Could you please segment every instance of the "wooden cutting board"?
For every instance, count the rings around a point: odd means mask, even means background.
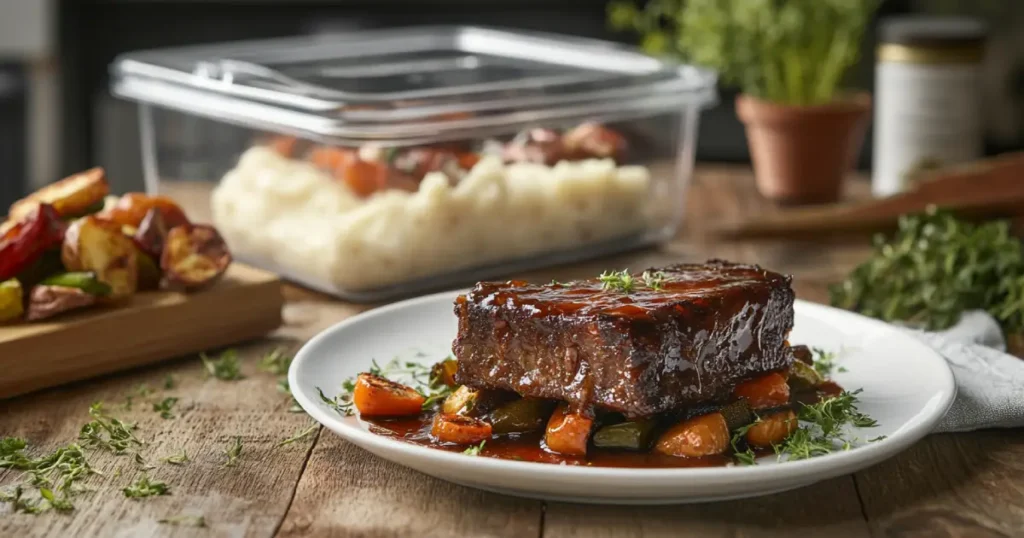
[[[175,292],[148,292],[137,294],[129,304],[90,309],[45,321],[0,327],[0,398],[6,398],[44,388],[235,343],[264,335],[280,325],[283,302],[281,283],[276,275],[235,262],[218,283],[207,289],[188,294]]]

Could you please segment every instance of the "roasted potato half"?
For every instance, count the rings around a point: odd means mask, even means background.
[[[97,167],[71,176],[44,187],[25,198],[14,203],[9,209],[9,218],[14,221],[18,221],[28,216],[35,207],[42,203],[52,205],[59,217],[71,217],[85,214],[91,210],[99,208],[109,191],[109,187],[106,180],[104,169]]]
[[[167,234],[160,264],[164,274],[165,282],[172,287],[180,286],[189,289],[205,286],[217,280],[226,270],[232,261],[232,257],[225,242],[214,227],[206,225],[185,225],[171,228]]]
[[[98,279],[111,287],[110,297],[115,299],[126,297],[137,290],[138,272],[137,250],[132,240],[121,232],[121,225],[92,216],[88,216],[77,220],[70,225],[65,235],[61,255],[62,261],[68,271],[92,271]]]

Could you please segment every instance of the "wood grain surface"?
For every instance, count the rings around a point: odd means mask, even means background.
[[[288,413],[288,397],[276,390],[277,377],[256,370],[257,358],[276,345],[292,350],[324,328],[372,306],[343,303],[313,292],[288,286],[283,326],[270,337],[238,347],[246,379],[231,382],[206,378],[196,357],[0,401],[0,434],[22,436],[46,450],[75,439],[91,402],[101,400],[118,407],[144,383],[156,389],[153,395],[135,398],[131,410],[118,409],[118,415],[139,423],[139,435],[150,442],[141,452],[153,460],[184,447],[193,460],[182,467],[160,464],[148,473],[171,484],[171,495],[138,500],[126,499],[119,491],[139,473],[130,457],[96,453],[92,457],[104,474],[88,481],[97,491],[80,496],[71,514],[14,515],[7,504],[0,508],[0,536],[133,536],[544,537],[751,537],[778,536],[839,537],[1024,536],[1024,432],[992,431],[930,436],[902,454],[871,469],[790,492],[754,499],[671,507],[615,507],[532,501],[478,491],[438,480],[381,460],[322,429],[292,446],[276,447],[277,443],[312,424],[306,415]],[[757,196],[748,170],[724,167],[701,167],[688,200],[687,224],[677,240],[661,248],[517,276],[541,280],[590,276],[607,268],[639,268],[670,262],[718,257],[755,262],[793,274],[799,298],[826,301],[828,285],[863,258],[868,249],[860,244],[822,246],[794,241],[722,242],[709,233],[711,223],[775,211]],[[148,403],[165,395],[180,396],[177,419],[161,419]],[[181,514],[204,515],[206,528],[174,527],[156,521]],[[239,466],[225,468],[223,450],[236,434],[244,441]],[[166,375],[173,374],[180,383],[168,392],[161,388]],[[0,470],[0,485],[13,483],[17,473]],[[854,196],[867,190],[866,183],[851,183]]]
[[[207,289],[190,293],[163,291],[144,292],[133,295],[126,304],[90,308],[42,321],[0,326],[0,398],[4,398],[149,363],[261,336],[280,326],[283,301],[280,280],[271,273],[236,263],[231,266],[221,280]]]

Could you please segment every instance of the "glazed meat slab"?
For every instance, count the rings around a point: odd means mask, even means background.
[[[790,366],[792,359],[786,339],[793,324],[793,294],[790,277],[756,267],[712,260],[703,264],[686,264],[651,270],[653,287],[636,274],[632,289],[609,288],[597,279],[563,284],[536,285],[523,282],[482,283],[456,300],[455,311],[460,323],[454,349],[458,362],[456,381],[472,388],[510,390],[524,396],[566,401],[577,412],[591,412],[597,409],[620,412],[632,418],[682,411],[693,406],[726,400],[739,381]]]

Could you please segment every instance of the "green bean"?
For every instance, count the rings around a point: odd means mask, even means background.
[[[94,273],[90,272],[68,272],[54,275],[42,280],[40,284],[44,285],[74,288],[79,289],[91,295],[104,296],[111,294],[111,287],[107,284],[97,279]]]

